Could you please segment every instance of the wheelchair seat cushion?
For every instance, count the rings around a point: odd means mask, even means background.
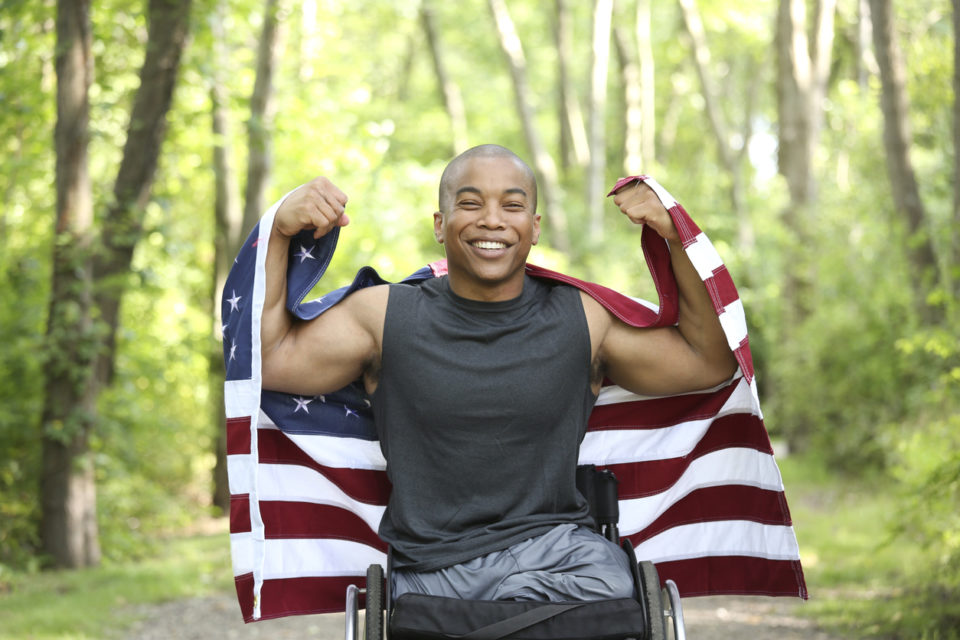
[[[390,638],[394,640],[431,639],[493,640],[501,638],[512,640],[580,640],[584,639],[613,640],[643,637],[645,623],[642,605],[634,599],[627,598],[607,600],[552,603],[521,601],[484,601],[459,599],[409,593],[400,596],[396,601],[389,622]]]

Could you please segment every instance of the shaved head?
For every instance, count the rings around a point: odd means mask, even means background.
[[[464,167],[470,160],[478,158],[505,158],[514,161],[523,171],[527,176],[531,190],[530,199],[532,206],[532,211],[536,212],[537,196],[537,187],[535,175],[531,168],[518,156],[512,151],[499,145],[491,144],[485,144],[468,149],[450,161],[442,174],[439,187],[439,211],[445,215],[451,210],[454,197],[454,188]]]

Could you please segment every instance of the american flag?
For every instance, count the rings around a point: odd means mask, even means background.
[[[611,192],[636,179],[649,183],[673,217],[685,250],[708,290],[740,369],[731,381],[706,391],[665,397],[641,397],[611,384],[602,388],[580,450],[580,462],[613,470],[620,482],[621,535],[633,541],[638,559],[655,561],[662,580],[674,579],[682,596],[733,594],[808,597],[796,541],[780,475],[760,409],[743,308],[733,283],[715,248],[680,205],[655,180],[642,176],[621,179]],[[386,545],[376,534],[390,491],[366,393],[358,382],[330,395],[306,397],[261,389],[260,318],[264,297],[264,263],[272,221],[282,199],[265,214],[245,243],[226,282],[222,303],[228,465],[231,497],[230,532],[234,576],[241,611],[246,622],[291,615],[343,611],[346,585],[362,586],[370,563],[385,563]],[[672,273],[668,244],[646,226],[640,239],[660,300],[657,306],[602,287],[528,264],[529,275],[564,282],[587,291],[620,319],[634,326],[662,326],[677,323],[677,286]],[[332,259],[338,236],[337,229],[316,241],[308,230],[292,239],[288,264],[288,309],[302,320],[314,319],[356,289],[386,282],[370,267],[361,268],[352,284],[304,303]],[[446,262],[439,260],[403,280],[412,284],[445,274]]]

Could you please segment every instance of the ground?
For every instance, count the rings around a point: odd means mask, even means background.
[[[122,637],[126,640],[165,640],[176,638],[182,640],[239,639],[304,640],[332,640],[344,637],[344,618],[342,614],[292,617],[250,624],[243,624],[235,597],[225,595],[140,608],[135,613],[144,617]],[[805,605],[797,599],[754,597],[711,597],[683,599],[687,636],[691,640],[715,640],[739,638],[754,640],[839,640],[839,636],[833,636],[818,630],[812,621],[798,612]]]

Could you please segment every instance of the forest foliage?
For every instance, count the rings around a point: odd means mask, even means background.
[[[824,459],[836,474],[881,473],[899,479],[904,489],[888,529],[931,549],[931,579],[938,587],[960,594],[960,469],[959,220],[956,209],[952,11],[947,0],[895,3],[895,24],[907,70],[912,160],[926,214],[925,233],[911,233],[890,192],[877,61],[861,35],[863,1],[837,2],[821,135],[814,154],[815,198],[799,215],[800,231],[786,219],[791,196],[776,163],[779,138],[774,0],[702,0],[697,4],[710,53],[706,68],[730,152],[741,161],[731,172],[708,119],[708,105],[679,2],[650,2],[650,44],[654,61],[654,154],[641,167],[671,191],[710,236],[732,271],[746,307],[766,423],[773,437]],[[103,551],[108,562],[136,557],[157,531],[172,530],[209,511],[218,411],[207,355],[217,348],[214,318],[214,185],[211,89],[217,76],[224,81],[232,162],[241,177],[247,161],[247,127],[265,126],[273,142],[269,202],[316,175],[327,175],[348,194],[351,220],[324,286],[340,285],[366,263],[394,281],[442,255],[430,229],[439,172],[454,153],[455,133],[423,28],[422,8],[430,7],[444,70],[463,98],[468,144],[499,142],[530,158],[529,140],[515,105],[515,91],[487,2],[324,0],[280,3],[279,65],[274,76],[272,116],[248,123],[264,2],[197,0],[156,176],[123,298],[114,380],[99,396],[92,449]],[[0,8],[0,339],[0,571],[42,566],[37,530],[44,374],[53,354],[46,340],[54,235],[55,2],[4,0]],[[605,202],[602,238],[590,233],[587,165],[563,161],[554,3],[513,0],[507,4],[523,47],[533,124],[557,168],[561,220],[544,218],[545,240],[530,261],[655,299],[639,246],[639,233]],[[92,7],[94,78],[90,93],[90,170],[96,215],[109,207],[146,39],[146,14],[119,0],[104,0]],[[624,174],[625,94],[620,60],[613,54],[606,81],[604,184]],[[584,114],[589,106],[592,3],[572,3],[568,77]],[[918,292],[910,251],[927,237],[938,259],[929,287]],[[615,2],[614,24],[626,27],[627,42],[636,47],[636,3]],[[556,232],[561,221],[568,228],[568,247]],[[730,196],[740,184],[742,203]]]

